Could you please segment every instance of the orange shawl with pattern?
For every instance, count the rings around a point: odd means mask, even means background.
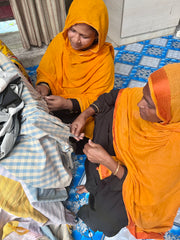
[[[105,42],[108,29],[108,16],[107,9],[103,1],[104,0],[74,0],[71,5],[68,14],[63,32],[59,33],[52,41],[43,57],[37,70],[37,84],[41,82],[47,82],[53,95],[58,95],[67,98],[73,98],[78,100],[82,112],[92,103],[96,100],[98,96],[106,92],[108,92],[113,88],[114,82],[114,50],[111,44]],[[98,44],[94,46],[90,49],[85,51],[77,51],[72,48],[67,37],[67,30],[73,25],[79,23],[85,23],[96,29],[98,33]],[[88,125],[85,132],[87,136],[92,137],[92,133],[93,127]]]
[[[164,233],[172,227],[174,219],[180,206],[180,139],[180,63],[176,64],[170,64],[156,71],[150,76],[148,81],[151,95],[156,107],[158,117],[163,121],[160,123],[154,123],[143,120],[140,116],[137,104],[142,99],[142,88],[124,89],[118,96],[115,108],[113,126],[113,133],[114,145],[116,156],[122,164],[126,166],[128,170],[127,176],[123,185],[123,197],[129,220],[129,229],[136,238],[163,238]]]

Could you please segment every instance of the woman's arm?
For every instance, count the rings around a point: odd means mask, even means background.
[[[96,144],[90,140],[89,141],[85,146],[83,150],[83,151],[86,155],[89,161],[93,162],[91,163],[96,163],[104,165],[106,167],[115,175],[120,179],[123,177],[124,173],[124,167],[114,160],[109,154],[101,145],[97,144]]]
[[[46,83],[42,83],[44,82],[40,83],[39,84],[35,86],[35,88],[40,94],[40,95],[44,97],[44,96],[48,96],[49,95],[51,91],[48,84]]]
[[[84,134],[82,133],[83,129],[85,126],[87,119],[95,114],[95,111],[93,107],[90,106],[76,118],[71,125],[70,130],[73,135],[74,135],[75,139],[79,141],[80,140],[84,137]]]
[[[56,95],[57,95],[56,88],[56,87],[58,83],[60,84],[59,79],[62,79],[62,75],[60,78],[60,74],[62,71],[62,54],[64,46],[64,39],[61,33],[59,33],[51,42],[47,48],[45,53],[42,58],[37,69],[37,77],[36,86],[41,84],[42,83],[47,84],[51,91],[51,94]],[[58,79],[57,77],[57,66],[58,64],[59,77]]]
[[[115,89],[117,90],[112,90],[108,93],[105,93],[98,97],[98,99],[91,105],[89,106],[92,106],[95,110],[96,114],[101,113],[107,112],[113,107],[114,107],[118,93],[119,93],[119,89]]]
[[[107,93],[103,94],[92,104],[84,111],[79,115],[71,125],[71,132],[75,137],[76,140],[78,140],[82,139],[84,135],[82,133],[84,127],[88,118],[97,114],[107,111],[115,105],[116,100],[119,90],[111,90],[110,93]]]

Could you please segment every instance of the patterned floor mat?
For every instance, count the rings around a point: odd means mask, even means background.
[[[169,63],[180,62],[180,39],[174,37],[170,35],[159,38],[148,40],[126,45],[115,48],[115,84],[114,88],[134,87],[137,86],[139,87],[144,86],[147,81],[149,75],[157,69]],[[76,155],[75,158],[75,169],[73,174],[74,176],[73,180],[69,189],[69,198],[66,204],[67,208],[71,210],[72,212],[77,213],[80,207],[85,204],[88,200],[88,194],[77,195],[76,190],[76,186],[82,184],[85,179],[84,173],[84,169],[85,155]],[[94,240],[113,239],[111,238],[105,238],[101,232],[94,232],[90,229],[81,221],[77,219],[77,224],[72,233],[74,240],[87,240],[89,239]],[[180,239],[180,226],[176,223],[171,230],[166,235],[166,240],[175,240]],[[36,70],[37,66],[27,69],[28,72],[33,82],[35,82],[36,76]],[[119,240],[119,238],[114,237],[113,240]]]
[[[115,88],[133,87],[138,86],[143,86],[147,81],[149,75],[156,70],[169,63],[180,62],[180,40],[170,35],[164,37],[152,39],[115,48]]]

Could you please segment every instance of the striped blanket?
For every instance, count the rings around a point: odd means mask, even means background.
[[[45,102],[14,64],[4,55],[0,52],[0,66],[3,71],[16,72],[20,75],[24,84],[22,95],[22,99],[24,102],[24,107],[22,114],[21,129],[16,144],[13,149],[7,157],[1,160],[0,165],[7,169],[8,171],[18,179],[21,180],[31,187],[40,188],[63,188],[69,185],[72,179],[71,170],[73,167],[72,156],[72,148],[69,143],[69,137],[70,135],[69,126],[64,124],[57,118],[48,113],[48,109]]]
[[[0,69],[7,72],[18,73],[23,83],[23,88],[21,97],[24,103],[24,107],[21,114],[21,128],[16,142],[10,153],[4,158],[0,160],[0,190],[1,194],[0,203],[0,219],[4,221],[0,221],[0,238],[2,239],[3,228],[12,218],[22,224],[30,226],[26,229],[35,231],[34,226],[36,225],[37,231],[47,236],[51,240],[55,240],[59,239],[58,235],[61,228],[67,224],[75,224],[74,217],[64,206],[63,203],[68,197],[66,187],[70,185],[72,178],[72,170],[74,167],[72,155],[74,156],[72,147],[69,143],[69,136],[71,136],[68,125],[64,124],[57,118],[49,114],[46,103],[20,71],[5,55],[0,52]],[[50,227],[58,229],[52,232]],[[4,219],[3,214],[9,217]],[[71,239],[70,234],[67,238],[67,240]]]

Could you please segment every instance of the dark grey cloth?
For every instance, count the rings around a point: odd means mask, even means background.
[[[80,208],[78,215],[93,231],[102,231],[106,236],[111,237],[115,235],[119,232],[121,228],[127,226],[128,222],[126,211],[123,200],[122,193],[123,182],[124,182],[127,173],[127,169],[125,167],[125,172],[123,177],[121,180],[115,176],[113,174],[107,178],[100,180],[99,174],[97,170],[98,164],[91,163],[87,158],[85,163],[86,177],[86,183],[85,185],[88,191],[90,192],[88,205],[85,205]],[[112,127],[113,119],[114,108],[116,100],[119,90],[112,90],[110,93],[101,95],[98,100],[94,102],[99,109],[99,113],[97,113],[95,117],[94,142],[103,146],[110,155],[115,156],[113,145]]]
[[[16,141],[17,137],[18,136],[21,123],[20,118],[20,113],[23,107],[24,107],[24,103],[20,97],[22,92],[23,84],[20,79],[20,77],[9,84],[0,94],[0,159],[4,158],[12,149],[13,148]]]
[[[82,219],[93,231],[102,231],[106,236],[111,237],[115,235],[119,232],[121,228],[127,226],[128,220],[124,203],[122,195],[122,191],[123,183],[125,179],[127,171],[125,167],[125,174],[121,180],[113,175],[100,181],[98,173],[96,169],[97,165],[92,163],[87,160],[86,162],[86,166],[87,182],[86,187],[90,192],[88,204],[81,207],[78,213],[78,217]]]

